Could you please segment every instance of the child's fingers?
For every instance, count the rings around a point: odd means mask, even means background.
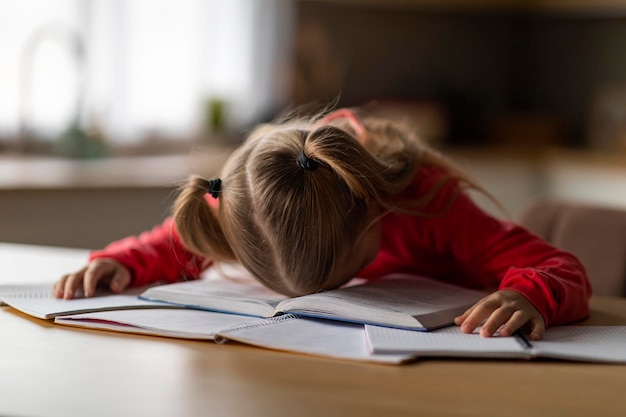
[[[65,282],[63,288],[63,298],[67,300],[73,298],[76,291],[81,284],[83,279],[84,269],[76,273],[66,276]]]
[[[529,320],[528,315],[524,311],[518,310],[512,314],[508,320],[500,329],[500,335],[504,337],[511,336],[516,331],[526,324]]]
[[[130,285],[131,279],[130,272],[120,264],[112,260],[104,259],[99,259],[90,262],[87,266],[72,274],[65,275],[52,286],[53,295],[57,298],[71,299],[75,297],[76,290],[82,286],[85,297],[90,297],[94,295],[99,284],[108,282],[112,291],[116,292],[120,292]]]
[[[545,332],[545,324],[541,316],[527,299],[515,292],[505,290],[494,293],[481,300],[461,315],[455,318],[455,323],[461,326],[461,331],[465,333],[471,333],[483,323],[480,334],[485,337],[490,337],[499,329],[501,336],[510,336],[516,331],[524,326],[529,325],[531,332],[530,336],[532,340],[538,340],[542,338]]]
[[[458,316],[454,319],[455,324],[458,325],[462,325],[469,316],[475,309],[478,305],[482,305],[489,297],[490,296],[487,296],[477,302],[465,311],[462,315]]]
[[[541,340],[543,337],[545,333],[545,324],[542,318],[540,319],[535,319],[531,320],[531,328],[530,339],[533,340]]]
[[[113,265],[105,262],[94,261],[94,262],[89,263],[84,275],[83,285],[84,293],[85,297],[90,297],[94,295],[98,284],[101,279],[107,274],[111,273]]]
[[[66,281],[69,276],[70,275],[64,275],[63,277],[53,284],[52,290],[54,297],[59,298],[63,298],[64,294],[65,286]]]
[[[131,279],[130,275],[126,269],[121,267],[116,267],[115,274],[111,280],[110,287],[113,292],[121,292],[129,286]]]
[[[481,336],[486,337],[491,337],[505,322],[507,326],[514,315],[514,311],[501,307],[492,312],[488,318],[482,326],[480,332]]]
[[[85,271],[83,285],[85,297],[92,297],[95,293],[98,285],[108,285],[113,292],[121,292],[129,286],[131,281],[131,276],[129,271],[123,266],[117,262],[112,260],[103,258],[90,262]]]
[[[475,306],[472,306],[459,316],[455,317],[454,322],[457,325],[462,325],[463,323],[472,311],[473,311],[474,307]]]
[[[464,320],[460,330],[464,333],[471,333],[488,317],[489,317],[496,307],[488,303],[483,302],[479,302]]]
[[[96,292],[96,288],[98,285],[98,283],[102,277],[106,272],[107,266],[99,262],[90,262],[85,273],[85,277],[83,280],[83,290],[85,294],[85,297],[89,297],[93,296]]]

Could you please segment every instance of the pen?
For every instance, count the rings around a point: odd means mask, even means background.
[[[530,342],[524,335],[521,330],[518,330],[514,332],[514,336],[516,336],[525,349],[530,349],[532,348],[532,344]]]

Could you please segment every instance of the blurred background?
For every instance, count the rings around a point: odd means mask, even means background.
[[[272,119],[290,106],[307,105],[363,106],[371,113],[415,123],[426,141],[455,159],[500,200],[513,219],[534,199],[549,197],[579,200],[626,208],[626,1],[614,0],[228,0],[0,0],[0,241],[97,248],[115,239],[147,229],[166,216],[177,187],[191,171],[213,175],[252,124]],[[478,196],[479,203],[499,216],[508,216]]]

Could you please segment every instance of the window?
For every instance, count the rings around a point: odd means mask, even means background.
[[[282,87],[288,66],[291,14],[289,1],[275,0],[259,2],[252,0],[24,0],[18,1],[0,0],[0,140],[9,140],[25,129],[47,140],[53,140],[75,120],[85,127],[97,125],[111,143],[126,144],[139,141],[147,135],[156,134],[162,137],[188,137],[202,125],[208,100],[224,102],[226,122],[235,128],[247,125],[281,106],[287,94]]]

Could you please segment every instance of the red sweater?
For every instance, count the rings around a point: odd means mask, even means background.
[[[397,272],[404,272],[434,278],[468,287],[492,290],[513,289],[525,296],[541,313],[547,325],[567,323],[589,316],[588,300],[591,294],[591,287],[583,267],[574,255],[552,246],[519,226],[492,217],[476,206],[467,194],[459,191],[456,181],[447,181],[437,194],[421,211],[435,214],[427,217],[392,213],[382,218],[382,238],[379,252],[375,260],[358,275],[369,280]],[[172,218],[167,218],[163,224],[137,237],[129,237],[112,243],[102,250],[93,252],[89,258],[113,258],[128,267],[134,279],[135,286],[162,281],[174,282],[183,279],[197,278],[202,271],[205,260],[190,253],[182,246]],[[413,184],[404,192],[411,196],[423,196],[445,175],[439,169],[424,167],[418,173]]]

